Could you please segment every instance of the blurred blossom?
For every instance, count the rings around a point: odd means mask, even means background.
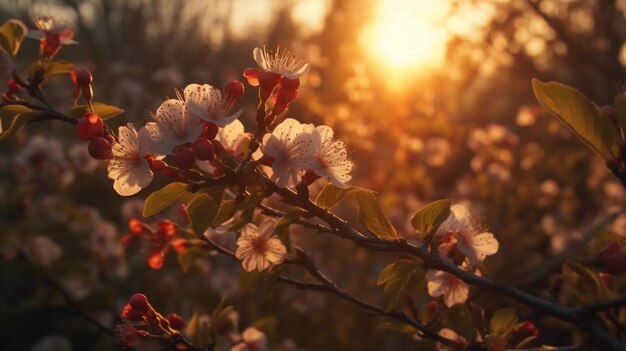
[[[30,351],[73,351],[70,340],[64,336],[56,335],[54,336],[48,336],[42,339],[38,342],[34,346],[30,348]]]
[[[440,167],[444,165],[448,158],[450,154],[450,145],[448,141],[443,138],[436,137],[434,138],[430,138],[426,143],[424,151],[426,155],[428,165],[435,167]]]
[[[46,183],[51,183],[66,186],[73,182],[75,174],[70,164],[64,156],[63,148],[60,142],[47,136],[39,135],[35,135],[29,139],[27,144],[18,152],[14,159],[14,173],[16,177],[20,182],[25,183],[36,181]]]
[[[560,190],[559,184],[554,180],[552,179],[548,179],[544,181],[543,181],[541,185],[540,186],[540,190],[541,194],[546,196],[553,197],[558,195]]]
[[[105,269],[109,271],[118,278],[124,278],[128,273],[128,267],[125,258],[124,247],[117,236],[117,227],[110,222],[101,220],[94,223],[89,242],[89,247],[92,252]]]
[[[74,168],[83,173],[91,173],[99,166],[99,161],[90,156],[88,152],[87,145],[84,143],[77,143],[72,145],[69,149],[67,153],[70,161]]]
[[[79,234],[83,234],[91,231],[95,222],[101,220],[101,218],[99,210],[93,207],[89,206],[80,206],[75,208],[69,213],[64,216],[66,222],[59,222],[62,223],[67,223],[70,230],[74,233]]]
[[[524,145],[521,152],[521,156],[520,160],[519,165],[522,170],[529,170],[535,166],[542,158],[544,155],[544,151],[542,147],[536,142],[531,142]]]
[[[63,249],[49,238],[48,237],[39,235],[32,238],[27,242],[25,249],[26,255],[33,261],[42,266],[49,266],[55,261],[61,258],[63,254]]]
[[[603,190],[607,198],[619,204],[623,203],[625,191],[621,183],[616,180],[612,179],[607,181],[603,185]]]
[[[64,277],[60,282],[60,284],[64,289],[74,300],[79,301],[84,299],[90,295],[93,289],[87,281],[78,277]]]
[[[209,284],[212,290],[219,293],[221,297],[222,296],[233,296],[238,292],[239,286],[239,276],[234,275],[229,271],[221,268],[217,268],[212,271],[210,275]]]
[[[139,218],[143,217],[143,209],[145,201],[144,198],[134,197],[132,198],[128,198],[123,200],[121,207],[121,215],[124,220],[128,220],[132,218]]]
[[[536,122],[538,117],[542,112],[542,108],[538,106],[534,105],[524,105],[519,108],[516,118],[516,122],[518,126],[524,127],[528,127],[533,126]]]
[[[162,67],[154,71],[152,75],[152,80],[156,83],[161,84],[165,86],[180,86],[183,84],[184,78],[182,74],[178,68],[174,67]]]
[[[487,174],[490,179],[499,182],[507,182],[511,180],[511,173],[509,169],[501,164],[497,163],[490,163],[487,169]]]

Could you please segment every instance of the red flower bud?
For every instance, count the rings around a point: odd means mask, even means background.
[[[168,220],[161,220],[156,223],[157,231],[158,229],[158,234],[164,239],[169,241],[172,237],[173,238],[177,231],[176,227],[172,221]]]
[[[294,91],[298,89],[300,85],[300,81],[299,78],[291,79],[284,77],[283,76],[280,83],[282,88],[289,90]]]
[[[135,309],[129,304],[127,304],[123,307],[121,315],[122,319],[123,319],[130,322],[141,322],[143,319],[143,314]]]
[[[176,330],[182,330],[186,325],[186,323],[183,318],[178,315],[175,313],[169,313],[166,318],[168,321],[171,327],[172,328]]]
[[[121,342],[128,346],[130,346],[138,339],[140,335],[138,329],[130,325],[124,325],[120,327],[120,335]]]
[[[513,330],[514,333],[519,337],[523,339],[525,339],[531,337],[536,337],[540,334],[539,333],[537,329],[533,323],[528,321],[526,321],[516,325]]]
[[[173,159],[174,163],[178,168],[185,169],[189,169],[193,167],[195,163],[195,157],[193,152],[191,148],[183,146],[179,146],[174,149],[175,153]]]
[[[86,140],[91,140],[91,139],[103,136],[104,130],[104,124],[98,115],[92,112],[88,112],[79,119],[77,125],[76,130],[76,134],[79,139]]]
[[[243,73],[243,75],[251,86],[258,86],[259,84],[259,76],[260,72],[257,69],[253,68],[246,68]]]
[[[83,88],[84,88],[92,84],[93,79],[91,74],[89,70],[85,69],[77,69],[75,75],[75,79],[76,84]]]
[[[140,293],[135,293],[130,299],[129,304],[131,305],[133,309],[139,311],[137,312],[145,313],[148,309],[152,308],[151,307],[146,296],[145,295]]]
[[[224,93],[227,101],[229,101],[233,103],[241,99],[244,94],[244,85],[238,80],[232,80],[227,82],[224,88]]]
[[[219,127],[215,124],[210,122],[206,122],[204,125],[203,130],[202,137],[211,140],[215,138],[219,130]]]
[[[152,269],[157,270],[161,269],[163,267],[164,261],[164,253],[163,251],[159,251],[154,253],[148,257],[148,264]]]
[[[91,157],[98,160],[107,160],[113,158],[112,146],[108,140],[102,137],[98,137],[91,139],[88,145],[88,151]]]
[[[7,84],[8,90],[8,94],[13,95],[18,93],[21,91],[21,87],[20,86],[14,79],[9,79],[6,84]]]
[[[215,159],[215,149],[211,140],[203,138],[199,138],[193,145],[193,151],[196,159],[206,161],[211,161]]]

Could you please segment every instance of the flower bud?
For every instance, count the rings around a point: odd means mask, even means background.
[[[128,225],[130,231],[134,236],[138,236],[142,234],[146,229],[146,225],[142,222],[135,218],[133,218],[129,220]]]
[[[139,333],[138,329],[133,326],[129,325],[124,325],[120,327],[120,335],[119,335],[121,340],[125,345],[130,346],[139,338]]]
[[[76,130],[76,134],[79,139],[86,140],[90,140],[94,138],[103,136],[104,130],[104,124],[100,117],[96,114],[92,112],[89,112],[84,115],[78,120]]]
[[[202,136],[204,138],[211,140],[215,138],[219,130],[219,128],[216,124],[209,122],[208,122],[204,124]]]
[[[186,325],[186,323],[183,318],[178,315],[175,313],[169,313],[166,318],[168,321],[171,327],[172,328],[176,330],[182,330]]]
[[[127,304],[123,307],[121,315],[122,319],[123,319],[130,322],[141,322],[143,319],[143,314],[140,312],[134,309],[130,304]]]
[[[145,313],[148,309],[152,308],[151,307],[146,296],[145,295],[140,293],[135,293],[131,298],[129,302],[133,309],[137,310],[138,312]]]
[[[199,160],[207,161],[211,161],[215,159],[215,149],[211,140],[203,138],[199,138],[193,145],[193,150],[195,158]]]
[[[513,330],[513,331],[516,335],[522,339],[525,339],[531,337],[536,337],[540,334],[539,333],[537,329],[533,323],[528,321],[526,321],[516,325]]]
[[[189,169],[193,167],[195,163],[195,157],[193,152],[191,148],[183,146],[179,146],[174,149],[174,158],[173,156],[174,163],[178,168],[185,169]]]
[[[244,87],[243,83],[238,80],[232,80],[227,82],[224,88],[224,93],[227,101],[232,101],[233,103],[241,99],[244,94]]]
[[[102,160],[107,160],[113,158],[112,146],[108,140],[102,137],[97,137],[90,140],[88,146],[88,152],[93,159]]]
[[[14,95],[20,92],[21,90],[21,88],[19,84],[13,79],[9,79],[6,84],[7,84],[8,89],[7,93],[10,95]]]
[[[76,71],[75,69],[75,74],[76,84],[81,87],[84,88],[87,86],[91,85],[93,80],[92,75],[89,70],[85,69],[77,69]]]
[[[169,241],[169,240],[175,236],[177,230],[175,225],[174,224],[174,223],[169,220],[161,220],[156,223],[156,225],[158,233],[161,237],[162,238]]]

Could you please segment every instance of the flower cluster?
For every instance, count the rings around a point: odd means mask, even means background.
[[[125,235],[122,239],[123,244],[128,246],[134,243],[142,243],[148,253],[147,263],[153,269],[162,269],[166,255],[172,247],[177,252],[183,250],[188,240],[181,238],[175,239],[177,232],[177,225],[171,221],[165,219],[154,222],[154,227],[147,224],[135,218],[131,218],[128,223],[130,234]]]
[[[145,295],[137,293],[131,297],[129,301],[122,310],[121,315],[122,323],[118,328],[119,339],[126,345],[131,345],[140,337],[156,336],[161,337],[171,338],[174,343],[180,336],[180,331],[185,327],[186,323],[181,317],[174,313],[169,314],[165,317],[156,311],[151,305]]]

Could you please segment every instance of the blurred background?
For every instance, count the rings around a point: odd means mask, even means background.
[[[63,48],[58,57],[92,70],[96,100],[123,107],[127,112],[111,123],[145,123],[163,99],[189,83],[207,83],[220,87],[229,79],[242,79],[243,68],[255,66],[251,53],[255,46],[284,47],[310,62],[311,70],[303,79],[299,97],[286,115],[302,121],[329,125],[348,146],[355,165],[353,184],[377,190],[383,207],[402,235],[411,240],[410,215],[429,201],[449,197],[468,206],[500,241],[500,252],[486,261],[488,275],[545,296],[560,269],[549,260],[563,251],[585,256],[585,249],[574,251],[571,245],[585,235],[585,228],[624,205],[624,190],[605,168],[602,160],[581,144],[557,119],[546,115],[533,98],[530,78],[560,81],[578,88],[601,105],[611,103],[626,72],[626,0],[412,0],[186,0],[70,0],[48,1],[6,0],[0,3],[0,21],[18,17],[33,29],[32,14],[50,15],[73,26],[78,45]],[[188,274],[182,273],[173,253],[162,270],[150,270],[141,251],[123,248],[119,240],[130,217],[139,216],[147,190],[130,199],[115,195],[102,165],[88,158],[85,144],[74,141],[72,128],[56,123],[29,126],[9,142],[0,143],[0,350],[107,350],[115,348],[113,340],[84,321],[59,293],[59,284],[86,313],[109,326],[132,292],[145,292],[160,312],[175,311],[187,319],[196,311],[210,312],[223,296],[239,310],[241,328],[257,321],[268,333],[274,350],[385,350],[433,348],[434,344],[376,326],[383,320],[324,294],[300,292],[284,286],[263,286],[238,294],[239,263],[218,256],[199,259]],[[312,252],[321,266],[346,289],[367,300],[381,302],[383,289],[375,287],[376,276],[392,257],[368,253],[346,242],[292,228],[292,238]],[[540,335],[540,342],[566,346],[578,337],[564,326],[520,308],[520,314],[550,332]],[[44,92],[59,106],[69,107],[72,85],[68,75],[52,79]],[[253,127],[256,91],[248,88],[244,102],[243,124]],[[475,298],[489,311],[513,302],[481,293]],[[25,64],[35,59],[38,42],[27,39],[17,60]],[[609,223],[618,234],[626,234],[626,216]],[[38,265],[21,258],[16,247],[31,253]],[[354,214],[347,205],[336,210],[348,218]],[[453,311],[460,319],[469,314],[462,306]],[[417,303],[427,301],[422,287]],[[157,181],[151,190],[165,184]]]

